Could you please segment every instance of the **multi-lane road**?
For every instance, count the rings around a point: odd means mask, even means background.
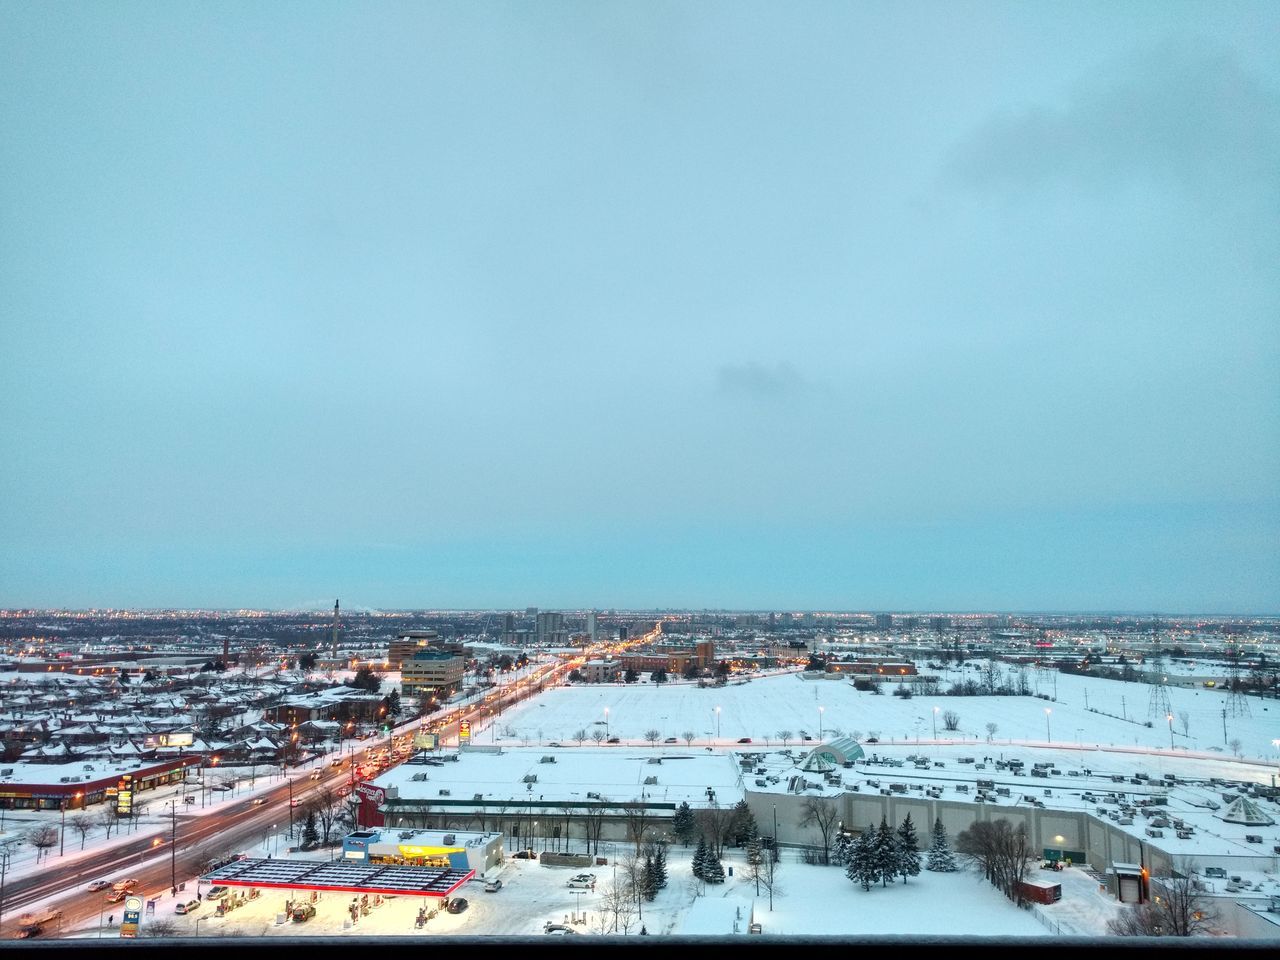
[[[299,802],[295,818],[312,795],[326,787],[336,792],[360,776],[352,774],[351,763],[360,766],[359,755],[343,756],[340,768],[321,758],[311,767],[294,768],[277,786],[205,811],[184,810],[176,798],[176,853],[171,818],[139,830],[134,838],[98,851],[90,850],[65,865],[52,857],[40,871],[10,880],[5,884],[0,939],[14,937],[20,916],[38,905],[62,911],[61,925],[41,935],[52,936],[102,927],[102,936],[117,936],[122,904],[106,902],[106,892],[89,892],[85,887],[94,880],[139,879],[136,892],[145,899],[169,892],[176,879],[194,899],[197,878],[210,859],[257,845],[273,832],[280,832],[289,822],[291,797]],[[421,727],[434,733],[442,742],[457,742],[461,723],[493,723],[501,712],[548,686],[560,683],[589,657],[610,653],[650,638],[642,636],[627,643],[596,647],[573,657],[534,667],[527,675],[486,691],[472,702],[460,704],[436,717],[406,722],[394,731],[396,737],[410,735]],[[385,746],[386,739],[375,737],[359,743],[358,752]],[[105,921],[114,915],[117,928],[108,928]],[[318,770],[319,780],[310,778]]]

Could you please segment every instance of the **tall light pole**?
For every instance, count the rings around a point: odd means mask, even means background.
[[[176,877],[176,806],[177,800],[175,798],[170,801],[171,809],[171,885],[172,895],[176,895],[177,890]]]
[[[932,711],[933,737],[936,741],[937,737],[936,725],[939,708],[935,706]]]
[[[1044,710],[1046,717],[1046,727],[1047,741],[1051,744],[1051,735],[1050,720],[1051,708],[1045,708]]]
[[[606,739],[610,738],[609,717],[609,708],[605,706],[604,711],[604,718],[606,726]]]
[[[820,705],[818,708],[820,724],[819,735],[819,740],[822,740],[824,728],[823,724],[825,707]]]
[[[717,740],[720,739],[720,719],[721,709],[720,705],[715,707],[716,723],[716,736]]]
[[[1171,751],[1174,747],[1173,715],[1168,713],[1167,718],[1169,728]]]
[[[59,857],[63,856],[64,852],[65,836],[65,818],[67,802],[67,798],[63,796],[61,804],[61,816],[60,839],[60,850]]]

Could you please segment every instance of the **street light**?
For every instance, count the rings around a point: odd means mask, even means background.
[[[604,718],[606,726],[606,738],[609,739],[609,708],[605,706],[604,711]]]
[[[1046,717],[1046,725],[1047,741],[1051,743],[1051,735],[1050,720],[1051,708],[1045,708],[1044,710]]]
[[[716,705],[715,709],[716,719],[716,733],[717,741],[720,737],[720,721],[721,707]]]
[[[819,740],[823,739],[823,729],[824,731],[823,722],[823,718],[825,707],[820,705],[818,708],[820,721]]]
[[[1174,748],[1173,714],[1168,714],[1167,718],[1169,729],[1171,750]]]
[[[936,725],[939,708],[935,706],[932,711],[933,737],[936,741],[937,737]]]

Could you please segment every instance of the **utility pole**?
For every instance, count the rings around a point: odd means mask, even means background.
[[[176,875],[176,798],[170,801],[171,807],[171,880],[172,894],[176,895],[177,888]]]
[[[1224,745],[1226,745],[1228,740],[1228,735],[1226,719],[1227,715],[1227,710],[1225,706],[1222,710],[1224,741]]]
[[[12,840],[0,846],[0,920],[2,920],[2,915],[4,900],[4,884],[8,866],[12,853],[13,848],[16,844],[17,840]]]

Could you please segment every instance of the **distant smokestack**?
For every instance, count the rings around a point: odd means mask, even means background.
[[[339,624],[339,601],[335,598],[334,612],[334,616],[332,628],[332,657],[336,660],[338,652]]]
[[[223,652],[223,656],[222,660],[224,665],[229,667],[229,635],[224,637]]]

